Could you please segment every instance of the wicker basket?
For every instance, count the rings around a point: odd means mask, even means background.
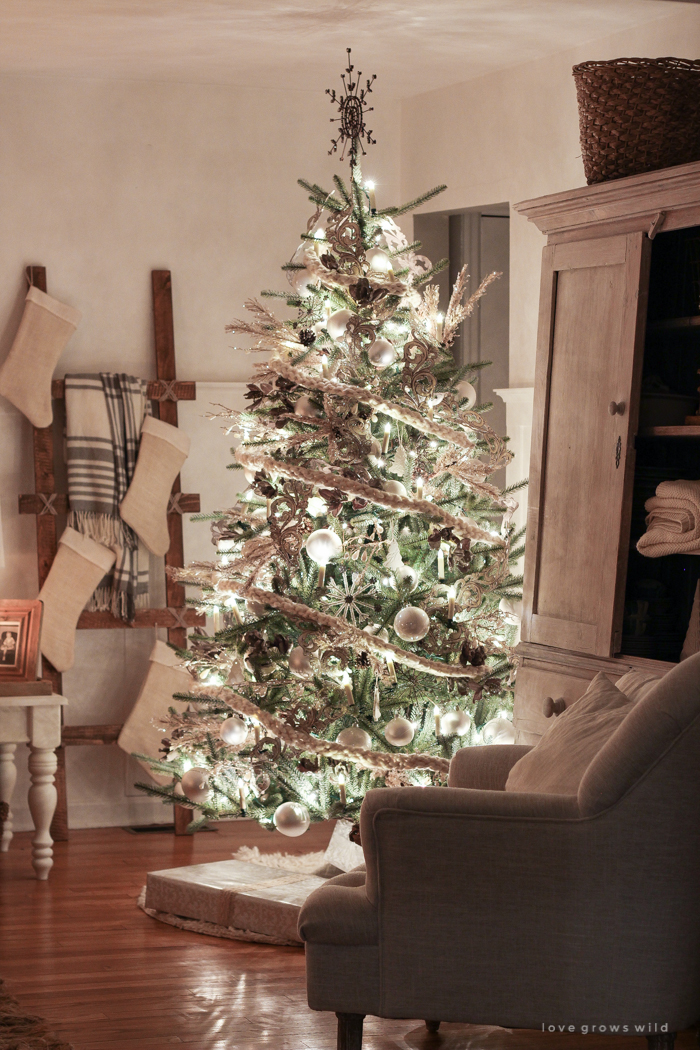
[[[587,183],[591,184],[700,160],[700,61],[668,57],[656,59],[624,58],[607,61],[589,61],[573,67],[578,99],[582,156]]]

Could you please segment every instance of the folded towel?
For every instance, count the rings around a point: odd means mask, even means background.
[[[647,557],[660,557],[675,553],[700,554],[700,481],[678,480],[661,482],[656,491],[656,496],[646,501],[645,508],[648,513],[646,519],[647,530],[637,543],[638,552]]]

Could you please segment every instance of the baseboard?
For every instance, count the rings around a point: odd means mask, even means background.
[[[172,807],[148,797],[127,797],[109,802],[85,803],[68,804],[69,829],[73,829],[169,823],[173,820]],[[33,825],[27,805],[13,805],[14,832],[33,830]]]

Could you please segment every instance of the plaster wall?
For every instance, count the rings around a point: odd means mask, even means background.
[[[20,320],[26,288],[23,271],[28,262],[47,266],[49,293],[81,310],[84,318],[61,358],[55,375],[78,371],[120,370],[148,378],[155,376],[151,317],[150,270],[163,267],[172,270],[178,377],[205,381],[196,404],[180,405],[180,423],[193,437],[192,453],[183,470],[183,490],[201,493],[203,511],[228,505],[238,488],[236,476],[226,470],[230,444],[218,423],[203,419],[212,401],[232,405],[243,395],[239,384],[249,376],[254,358],[229,349],[234,339],[223,331],[226,323],[243,314],[243,301],[263,289],[285,287],[279,265],[291,257],[313,209],[295,180],[300,177],[328,185],[334,172],[348,168],[328,156],[331,129],[329,103],[324,93],[281,89],[249,91],[222,85],[0,77],[0,360],[4,359]],[[64,675],[64,691],[70,701],[65,720],[73,724],[119,723],[128,712],[146,672],[154,631],[79,631],[74,669]],[[31,426],[8,402],[0,398],[0,506],[5,563],[0,569],[0,597],[37,596],[35,519],[17,514],[17,494],[33,491]],[[72,827],[163,821],[169,812],[134,790],[133,781],[142,774],[116,746],[68,748],[69,817]],[[399,105],[385,98],[374,122],[378,142],[366,171],[381,185],[381,200],[389,204],[398,197]],[[209,526],[185,523],[185,560],[209,556]],[[26,748],[17,752],[19,778],[15,795],[15,828],[31,827],[26,801]]]

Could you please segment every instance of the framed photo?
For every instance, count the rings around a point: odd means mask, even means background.
[[[43,606],[39,600],[0,600],[0,682],[28,682],[37,680],[37,669],[41,621]]]

